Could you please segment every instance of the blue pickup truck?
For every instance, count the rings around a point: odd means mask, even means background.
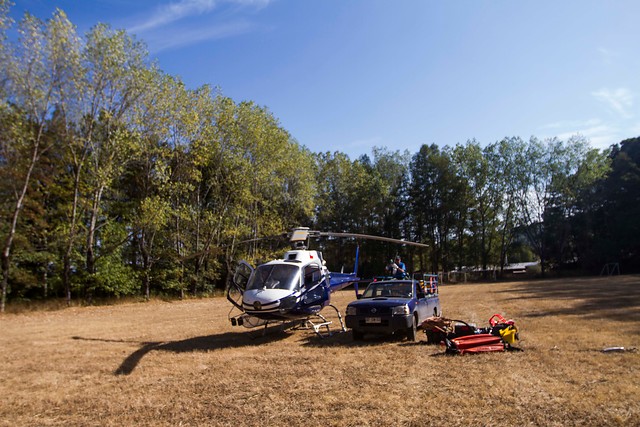
[[[352,330],[353,340],[361,340],[365,334],[393,334],[400,333],[405,334],[410,341],[415,341],[417,336],[417,327],[428,317],[441,315],[437,283],[437,276],[425,275],[419,279],[396,279],[376,281],[370,283],[362,295],[358,295],[358,300],[348,304],[346,311],[346,326]]]

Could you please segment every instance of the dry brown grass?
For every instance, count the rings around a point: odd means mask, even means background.
[[[230,305],[222,298],[177,302],[156,302],[4,315],[0,319],[0,351],[2,379],[0,383],[0,425],[194,425],[237,426],[276,425],[298,426],[465,425],[640,425],[640,352],[602,353],[604,346],[640,347],[640,276],[445,286],[441,287],[441,302],[445,315],[485,325],[492,314],[501,313],[516,320],[521,333],[521,353],[499,353],[470,356],[444,356],[442,347],[373,338],[354,345],[349,334],[337,334],[322,341],[309,331],[270,332],[266,335],[231,326],[227,320]],[[333,300],[342,310],[353,297],[353,291],[343,291]]]

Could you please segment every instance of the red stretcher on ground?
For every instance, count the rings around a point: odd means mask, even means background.
[[[488,334],[475,334],[456,338],[446,341],[447,351],[460,354],[471,353],[471,354],[489,352],[501,352],[506,350],[505,344],[499,336]]]

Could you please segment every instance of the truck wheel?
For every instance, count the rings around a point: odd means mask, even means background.
[[[417,317],[418,316],[414,315],[412,320],[412,324],[407,330],[406,334],[409,341],[415,342],[417,338]]]
[[[355,341],[359,341],[363,339],[364,333],[360,331],[358,331],[354,329],[353,331],[352,329],[352,339]]]

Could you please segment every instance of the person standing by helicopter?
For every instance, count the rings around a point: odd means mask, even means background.
[[[406,267],[405,263],[403,263],[400,256],[396,256],[395,263],[397,267],[397,268],[394,275],[395,278],[400,279],[404,278],[406,274]]]

